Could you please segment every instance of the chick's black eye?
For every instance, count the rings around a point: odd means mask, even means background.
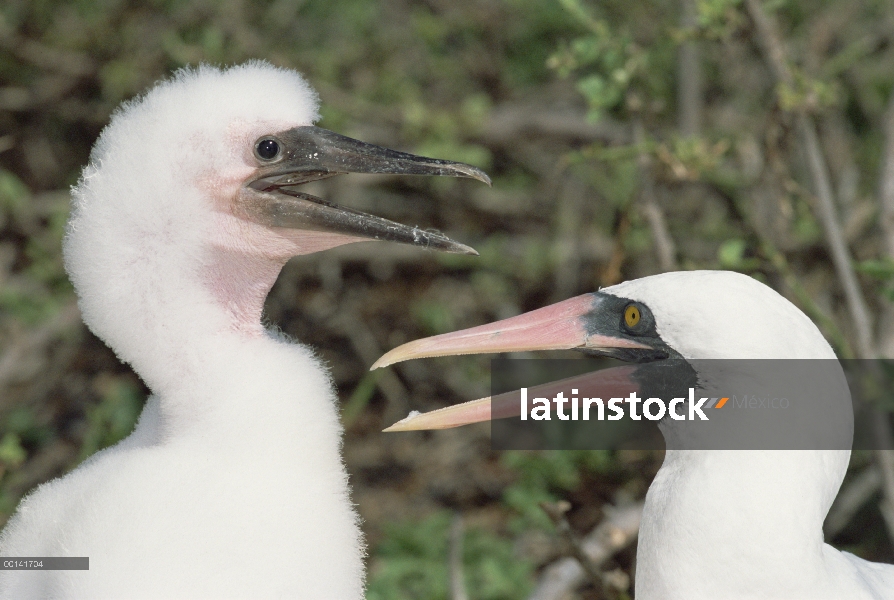
[[[271,160],[277,157],[280,151],[280,144],[275,140],[269,138],[260,140],[256,145],[255,150],[256,154],[260,159],[267,160]]]

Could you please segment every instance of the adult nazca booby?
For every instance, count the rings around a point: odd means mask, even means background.
[[[119,109],[101,135],[72,194],[72,212],[64,242],[65,263],[87,325],[142,377],[152,392],[133,434],[115,446],[98,453],[68,475],[42,485],[25,498],[0,536],[0,557],[87,556],[88,571],[0,571],[0,599],[243,598],[360,599],[364,596],[363,543],[340,454],[342,430],[329,375],[309,349],[261,326],[263,301],[288,258],[358,241],[389,240],[451,252],[475,253],[444,236],[327,203],[300,190],[303,183],[345,173],[387,173],[469,177],[490,183],[483,171],[461,163],[424,158],[367,144],[312,126],[318,116],[316,95],[298,74],[259,61],[235,67],[185,69]]]
[[[824,543],[822,524],[844,478],[851,451],[852,417],[848,388],[835,387],[836,395],[822,414],[841,420],[831,424],[817,418],[813,424],[840,438],[822,450],[673,450],[669,444],[663,464],[647,493],[638,543],[635,594],[636,600],[861,600],[894,598],[894,566],[869,562]],[[410,342],[387,353],[372,368],[414,358],[490,352],[572,348],[631,361],[655,364],[672,356],[698,366],[719,359],[807,359],[823,361],[823,377],[840,387],[843,374],[833,351],[814,324],[794,305],[767,286],[747,276],[731,272],[695,271],[666,273],[627,282],[488,325]],[[388,429],[394,431],[451,427],[491,419],[491,399],[487,398],[408,417]],[[520,414],[517,407],[494,406],[494,418]],[[680,424],[667,419],[659,426],[667,439],[668,431],[679,433]],[[722,434],[741,437],[752,433],[721,429]],[[746,366],[758,361],[732,361]]]

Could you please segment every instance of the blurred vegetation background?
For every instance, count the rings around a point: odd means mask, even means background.
[[[369,544],[369,594],[371,598],[630,598],[636,539],[628,531],[601,563],[601,581],[568,580],[560,592],[544,590],[544,573],[568,552],[562,536],[537,503],[567,500],[570,529],[583,536],[625,507],[637,507],[661,462],[661,452],[492,453],[486,424],[441,432],[384,435],[379,431],[411,410],[424,410],[488,395],[488,356],[415,361],[370,374],[366,369],[381,353],[407,340],[503,318],[619,281],[673,269],[731,269],[750,274],[785,294],[815,321],[842,357],[894,356],[894,5],[888,0],[463,0],[143,0],[5,0],[0,6],[0,525],[10,516],[22,495],[129,433],[148,393],[139,379],[83,327],[59,254],[71,187],[113,109],[181,66],[202,62],[232,64],[256,57],[303,72],[321,96],[324,127],[374,143],[482,166],[493,178],[493,188],[453,179],[344,177],[320,182],[316,191],[333,201],[413,225],[436,228],[480,250],[480,258],[440,255],[391,244],[357,244],[291,261],[267,301],[268,321],[316,350],[329,362],[343,407],[346,461]],[[827,522],[827,540],[871,560],[894,561],[885,516],[892,514],[883,492],[890,470],[883,455],[855,453],[843,496]],[[465,596],[455,583],[461,567]]]

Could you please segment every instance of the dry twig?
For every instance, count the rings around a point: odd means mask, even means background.
[[[891,93],[883,118],[882,128],[884,135],[885,143],[884,150],[880,167],[879,190],[881,210],[881,224],[886,244],[887,253],[889,257],[894,257],[894,93]]]
[[[383,352],[373,333],[361,320],[356,318],[357,310],[342,310],[335,324],[341,332],[348,337],[354,350],[366,365],[371,365]],[[401,418],[408,412],[408,393],[405,387],[393,370],[385,370],[376,377],[375,383],[387,400],[387,406],[384,417],[385,422],[391,422]]]
[[[576,559],[595,587],[600,588],[604,584],[602,574],[586,554],[580,540],[571,527],[565,515],[571,507],[570,503],[566,501],[560,501],[555,503],[541,502],[540,506],[554,524],[569,554]]]
[[[678,56],[678,86],[677,90],[678,108],[678,124],[681,134],[685,136],[698,136],[701,128],[701,122],[703,107],[701,56],[699,43],[692,39],[688,39],[680,45]],[[682,10],[681,25],[688,33],[697,27],[698,12],[696,0],[681,0]]]
[[[882,127],[885,143],[879,171],[879,181],[878,190],[880,202],[880,221],[888,258],[894,258],[894,93],[891,93],[882,121]],[[888,358],[894,358],[894,307],[889,301],[883,300],[878,344],[881,355]]]
[[[527,105],[508,103],[498,106],[491,112],[481,136],[481,141],[489,145],[502,146],[515,146],[522,140],[538,137],[560,138],[565,141],[596,142],[608,145],[620,145],[628,143],[630,138],[629,131],[624,125],[608,119],[603,119],[596,123],[589,122],[584,111],[557,110],[547,105]]]
[[[641,119],[637,115],[634,119],[634,143],[640,148],[638,158],[639,178],[641,183],[640,192],[640,201],[641,209],[649,224],[660,268],[664,272],[677,270],[676,248],[669,231],[664,213],[657,201],[654,180],[651,167],[651,158],[644,147],[645,139],[645,130]]]
[[[463,548],[464,524],[462,514],[458,512],[453,516],[450,533],[450,559],[449,564],[451,595],[451,600],[468,600],[468,596],[465,585],[463,566]]]
[[[620,507],[605,507],[606,518],[582,541],[582,549],[592,565],[598,568],[615,554],[629,545],[637,538],[644,503],[640,502],[631,505]],[[528,600],[559,600],[564,598],[582,583],[586,577],[585,571],[577,559],[567,557],[554,562],[545,569],[535,589]]]

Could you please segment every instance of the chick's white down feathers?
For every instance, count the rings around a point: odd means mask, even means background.
[[[99,453],[66,476],[43,485],[26,498],[0,537],[0,556],[89,556],[90,571],[0,571],[0,597],[9,599],[50,598],[361,598],[363,594],[363,544],[340,455],[341,429],[329,376],[308,349],[264,330],[259,321],[264,299],[287,258],[353,241],[342,236],[273,230],[241,219],[233,211],[234,198],[257,166],[252,147],[258,136],[312,123],[318,116],[316,95],[298,74],[257,62],[227,69],[206,67],[184,70],[118,110],[96,144],[80,183],[73,189],[73,209],[64,245],[66,267],[76,288],[85,323],[145,380],[153,392],[134,433],[116,446]]]

